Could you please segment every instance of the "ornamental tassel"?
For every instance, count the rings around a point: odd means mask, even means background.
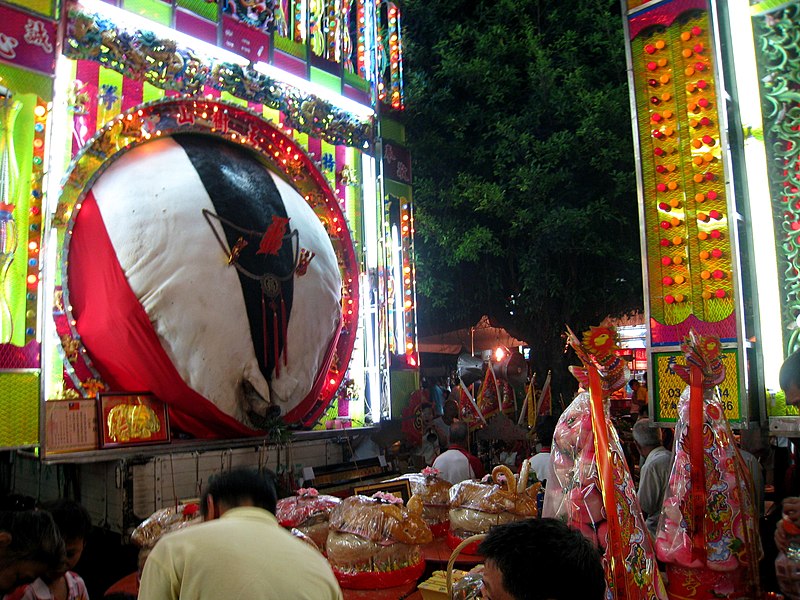
[[[288,346],[287,323],[287,314],[286,307],[283,296],[281,294],[281,314],[282,328],[281,330],[283,342],[283,350],[284,366],[288,366]]]
[[[262,341],[263,347],[264,367],[266,368],[268,364],[268,353],[267,344],[268,334],[266,320],[266,303],[264,295],[262,291],[261,303],[262,307]]]
[[[270,301],[270,306],[272,310],[273,320],[273,345],[275,365],[275,375],[276,379],[280,377],[279,343],[280,339],[278,327],[278,319],[277,308],[274,301]]]

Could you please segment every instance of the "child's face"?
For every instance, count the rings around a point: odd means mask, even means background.
[[[85,540],[82,538],[75,538],[65,541],[66,559],[66,564],[67,570],[72,570],[79,561],[81,557],[85,544]]]

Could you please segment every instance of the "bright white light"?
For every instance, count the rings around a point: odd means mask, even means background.
[[[374,116],[374,111],[371,107],[359,103],[334,92],[326,87],[294,75],[264,62],[258,62],[253,65],[254,69],[278,81],[297,88],[301,91],[327,101],[339,108],[354,115],[364,121]]]
[[[44,398],[53,398],[61,391],[59,382],[62,377],[62,364],[57,351],[60,344],[52,314],[52,292],[55,288],[56,275],[58,271],[56,264],[56,254],[58,246],[58,238],[56,229],[51,227],[51,215],[55,214],[59,195],[60,186],[68,161],[68,153],[71,146],[70,128],[73,122],[69,115],[67,105],[69,87],[73,79],[72,69],[74,62],[59,54],[56,64],[54,94],[47,122],[48,132],[47,151],[45,155],[45,176],[43,184],[43,196],[42,209],[43,213],[42,244],[40,255],[40,281],[39,308],[37,320],[37,331],[41,331],[43,374],[43,386]]]
[[[752,231],[759,311],[760,332],[761,337],[758,341],[762,351],[765,385],[768,390],[779,390],[778,372],[783,360],[783,349],[777,259],[775,248],[775,236],[764,143],[753,136],[747,136],[744,142],[744,150],[750,206],[750,220]],[[729,4],[729,11],[734,59],[736,70],[740,119],[745,130],[758,131],[763,127],[751,20],[748,0],[732,0]]]
[[[506,354],[506,353],[505,349],[501,347],[497,347],[494,352],[495,358],[495,362],[499,363],[500,362],[505,358]]]
[[[42,322],[42,340],[43,381],[42,385],[45,398],[55,398],[61,391],[61,386],[57,383],[62,377],[62,364],[58,357],[57,349],[61,344],[56,328],[55,320],[52,315],[52,295],[50,291],[55,289],[56,267],[56,251],[58,243],[58,237],[56,228],[50,228],[47,235],[43,235],[43,251],[40,257],[49,268],[45,268],[42,272],[40,295],[40,314],[47,315]]]
[[[400,244],[398,228],[394,223],[391,228],[391,245],[393,255],[392,274],[394,281],[395,327],[394,337],[396,341],[396,353],[400,354],[405,352],[405,342],[404,338],[405,330],[404,322],[403,301],[402,264],[402,252]]]
[[[368,269],[377,269],[379,254],[378,234],[380,229],[377,207],[377,184],[375,170],[375,158],[362,154],[363,210],[365,228],[365,261]]]
[[[376,68],[373,62],[373,57],[377,57],[378,53],[375,50],[377,45],[377,41],[375,37],[377,28],[373,26],[369,27],[364,27],[365,32],[364,39],[365,50],[362,57],[364,62],[365,76],[367,80],[373,82],[377,80]],[[376,23],[375,2],[364,2],[364,14],[366,23],[372,24]]]
[[[90,12],[94,12],[111,20],[116,24],[125,27],[130,27],[152,32],[161,37],[167,38],[208,57],[217,59],[222,62],[228,62],[245,66],[249,64],[249,60],[232,52],[193,37],[130,12],[110,5],[100,0],[80,0],[80,5]]]
[[[645,348],[646,329],[646,325],[633,325],[631,326],[621,326],[617,327],[617,332],[619,336],[620,344],[619,342],[620,347],[629,349],[636,348]]]
[[[360,277],[360,287],[362,314],[364,328],[365,382],[364,396],[369,405],[373,423],[377,423],[380,419],[381,399],[378,370],[379,366],[378,342],[376,337],[377,307],[376,303],[371,301],[370,279],[368,273],[362,273]]]
[[[59,54],[56,64],[54,94],[48,123],[49,131],[48,151],[45,156],[47,161],[46,193],[44,198],[46,205],[45,214],[49,214],[55,211],[57,203],[61,180],[65,173],[65,169],[68,162],[67,152],[71,145],[69,137],[73,120],[69,117],[68,106],[69,88],[73,81],[73,68],[74,62]]]

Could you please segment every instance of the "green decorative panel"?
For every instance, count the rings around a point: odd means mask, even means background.
[[[340,94],[341,92],[341,79],[339,76],[328,73],[320,69],[311,66],[310,71],[310,80],[315,83],[321,85],[335,93]]]
[[[32,93],[48,101],[53,99],[52,80],[47,76],[6,64],[0,64],[0,80],[2,85],[19,94],[28,93]]]
[[[343,72],[345,84],[346,83],[364,92],[370,92],[370,83],[358,75],[346,71]]]
[[[171,26],[172,16],[172,5],[158,0],[126,0],[123,4],[124,9],[151,20],[162,25]]]
[[[418,370],[394,370],[390,372],[391,404],[391,415],[393,419],[400,419],[404,409],[408,406],[411,394],[419,388],[420,383]]]
[[[778,3],[778,9],[769,9],[775,3],[764,2],[752,7],[754,35],[756,42],[764,124],[763,134],[768,157],[769,178],[774,217],[781,289],[782,328],[784,333],[784,350],[788,354],[800,348],[800,181],[800,93],[796,87],[800,77],[800,28],[796,25],[800,19],[800,1]]]
[[[209,2],[206,0],[177,0],[177,6],[188,10],[211,21],[217,22],[217,12],[218,6],[216,2]]]
[[[0,447],[7,448],[38,445],[40,378],[40,371],[23,371],[21,372],[0,372],[0,434]]]
[[[52,0],[6,0],[7,3],[19,6],[26,9],[49,17],[56,17],[56,3]]]

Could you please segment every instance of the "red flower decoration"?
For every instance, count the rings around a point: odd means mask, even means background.
[[[277,255],[282,243],[284,235],[290,219],[273,215],[272,222],[262,237],[257,254],[266,254]]]
[[[584,333],[583,345],[590,353],[600,356],[608,355],[616,349],[616,332],[608,327],[591,327],[590,330]]]
[[[708,359],[714,359],[719,355],[720,347],[719,340],[714,337],[710,337],[700,336],[700,348],[704,356]]]

